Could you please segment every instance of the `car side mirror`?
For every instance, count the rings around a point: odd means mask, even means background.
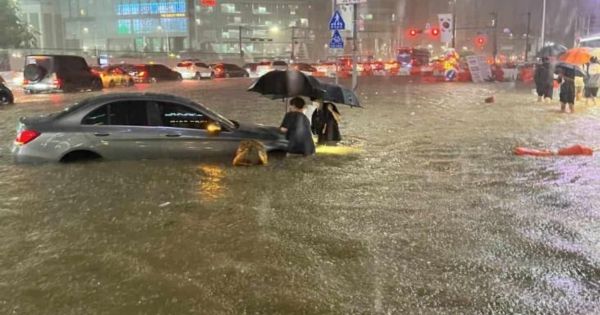
[[[222,131],[221,127],[218,123],[212,122],[208,124],[206,129],[208,134],[212,136],[218,136],[221,132]]]

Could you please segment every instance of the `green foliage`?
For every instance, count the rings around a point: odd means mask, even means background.
[[[35,36],[37,32],[29,27],[27,23],[21,19],[20,11],[16,3],[16,0],[0,0],[0,48],[29,48],[37,46],[37,40]]]

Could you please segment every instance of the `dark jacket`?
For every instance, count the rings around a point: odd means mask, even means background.
[[[334,104],[330,103],[324,103],[322,108],[315,110],[312,117],[312,130],[313,134],[318,135],[318,144],[324,144],[333,142],[337,142],[341,141],[341,136],[338,122],[332,112],[339,116],[339,112],[337,108]]]
[[[537,65],[535,72],[534,79],[536,86],[544,86],[553,85],[553,81],[554,79],[553,74],[554,72],[552,68],[551,64],[546,62],[541,64]]]

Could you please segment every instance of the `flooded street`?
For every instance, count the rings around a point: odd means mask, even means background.
[[[90,94],[21,96],[21,105],[0,109],[0,299],[0,314],[600,314],[600,157],[532,159],[512,156],[515,146],[556,149],[578,143],[600,149],[600,107],[579,105],[576,115],[558,114],[558,104],[537,104],[531,92],[500,84],[416,84],[396,78],[372,78],[361,81],[360,92],[365,109],[351,109],[341,105],[343,145],[352,148],[310,158],[275,159],[265,168],[232,168],[229,158],[221,163],[198,161],[132,161],[79,164],[15,165],[9,155],[18,116],[56,111]],[[169,92],[194,99],[234,120],[278,126],[284,113],[283,104],[244,91],[252,81],[240,79],[164,84],[116,90]],[[484,105],[483,99],[494,94],[498,102]]]

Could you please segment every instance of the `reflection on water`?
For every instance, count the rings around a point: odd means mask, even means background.
[[[598,314],[600,277],[600,193],[600,157],[538,159],[514,157],[513,147],[559,148],[579,143],[592,147],[600,147],[600,107],[579,106],[577,115],[557,115],[548,111],[553,105],[536,104],[529,91],[517,91],[503,84],[409,84],[401,78],[373,78],[361,80],[361,94],[367,109],[356,110],[340,107],[345,119],[340,126],[344,140],[339,147],[319,147],[315,158],[273,159],[267,167],[231,168],[230,159],[217,163],[190,161],[132,161],[67,165],[13,166],[7,156],[18,116],[54,110],[46,95],[30,97],[30,104],[2,109],[4,119],[0,126],[0,310],[0,314],[575,314]],[[281,104],[244,91],[249,80],[222,80],[150,85],[134,88],[169,92],[193,98],[237,121],[278,125],[283,115]],[[95,93],[62,95],[66,104]],[[497,102],[487,106],[482,99],[495,94]]]
[[[203,201],[214,201],[222,197],[224,193],[224,189],[223,180],[225,176],[225,172],[223,166],[214,164],[212,165],[201,165],[199,168],[203,175],[200,179],[199,185],[199,189],[198,193]]]

